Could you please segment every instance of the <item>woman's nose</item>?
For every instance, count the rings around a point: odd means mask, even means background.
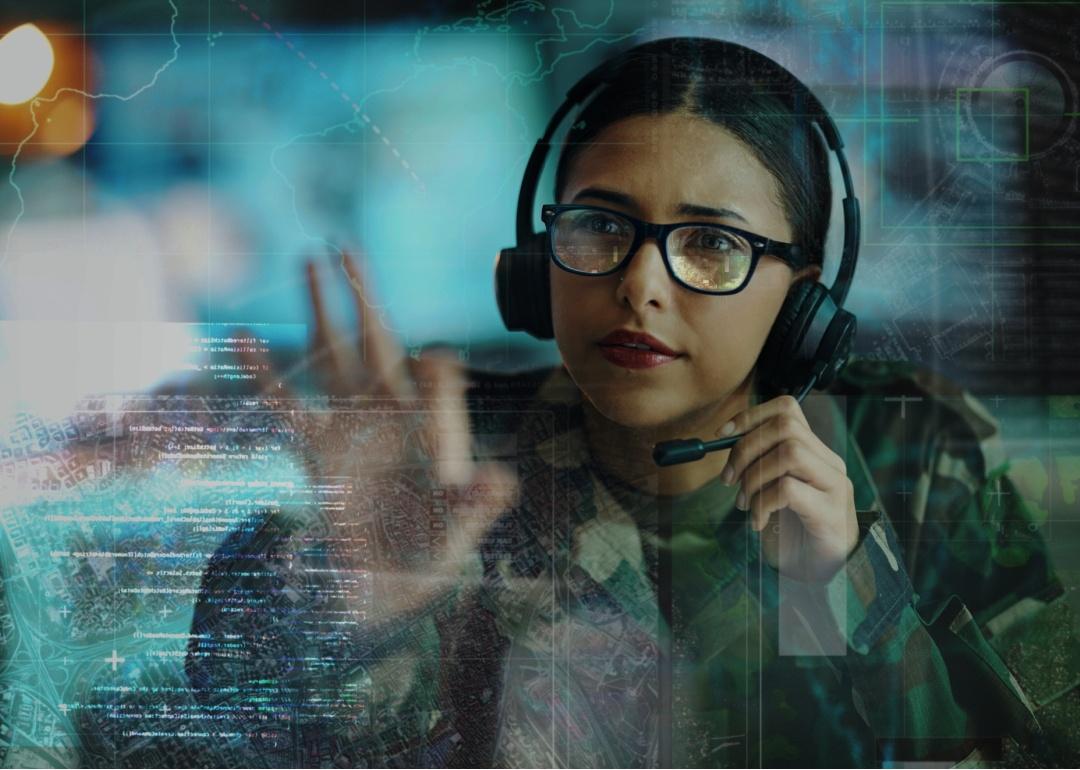
[[[620,301],[627,301],[638,310],[649,304],[665,304],[674,284],[669,275],[659,246],[655,239],[649,237],[641,243],[638,249],[621,269],[617,295]]]

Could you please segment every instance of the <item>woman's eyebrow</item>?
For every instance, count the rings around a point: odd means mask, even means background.
[[[721,218],[733,218],[749,224],[748,220],[738,212],[727,208],[716,208],[703,206],[695,204],[681,203],[676,211],[681,215],[692,216],[699,216]]]
[[[636,203],[632,197],[627,194],[604,188],[596,187],[587,187],[578,192],[574,197],[573,201],[588,197],[631,208],[636,208]]]
[[[591,198],[630,208],[637,208],[637,203],[632,196],[613,190],[597,187],[587,187],[578,192],[574,197],[573,202],[583,198]],[[739,220],[745,223],[749,223],[745,217],[735,210],[724,208],[717,208],[683,202],[675,209],[679,215],[719,218],[730,218]]]

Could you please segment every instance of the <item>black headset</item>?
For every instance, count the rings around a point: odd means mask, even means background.
[[[710,41],[769,73],[787,78],[796,98],[796,114],[804,114],[818,127],[827,146],[837,158],[845,190],[843,202],[844,236],[841,264],[831,289],[816,281],[801,280],[789,292],[757,360],[758,383],[767,398],[795,392],[800,403],[812,387],[827,388],[849,361],[856,331],[856,316],[842,308],[852,282],[857,261],[860,231],[860,211],[839,131],[823,105],[805,85],[784,68],[759,52],[734,43],[706,38],[674,38],[667,43]],[[539,339],[553,339],[549,271],[551,248],[547,232],[533,231],[533,209],[542,171],[553,136],[570,111],[612,81],[631,59],[656,44],[655,40],[630,49],[597,66],[569,89],[565,101],[558,107],[531,153],[520,188],[516,218],[516,246],[499,251],[495,265],[495,290],[500,313],[507,330],[526,332]],[[740,434],[716,440],[685,439],[657,444],[653,456],[658,465],[669,465],[699,459],[707,452],[729,447],[740,438]]]

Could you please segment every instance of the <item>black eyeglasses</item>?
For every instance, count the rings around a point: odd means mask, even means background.
[[[697,292],[720,295],[738,293],[748,284],[761,257],[766,254],[780,259],[797,271],[807,266],[808,260],[799,246],[772,240],[753,233],[724,225],[698,222],[659,224],[644,221],[616,211],[597,206],[548,204],[542,207],[542,219],[547,227],[550,254],[558,266],[574,274],[600,276],[614,273],[635,254],[645,238],[655,238],[667,269],[678,284]]]

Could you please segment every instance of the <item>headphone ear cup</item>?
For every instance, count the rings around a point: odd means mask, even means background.
[[[844,342],[843,329],[849,328],[847,339],[849,343],[854,331],[854,316],[836,308],[826,286],[817,281],[803,281],[796,284],[789,292],[758,358],[758,382],[766,399],[785,393],[793,393],[807,381],[814,366],[822,357],[827,358],[828,369],[815,384],[818,388],[825,387],[833,379],[832,360],[839,352],[836,347]],[[839,368],[847,361],[845,356]],[[840,318],[842,312],[848,319]]]
[[[771,399],[785,391],[784,382],[790,377],[785,364],[792,363],[787,359],[793,328],[801,313],[801,309],[810,291],[812,282],[805,281],[797,284],[790,290],[785,300],[762,349],[757,362],[757,379],[763,399]]]
[[[841,308],[837,310],[820,345],[817,358],[825,361],[826,365],[814,386],[820,389],[829,387],[847,364],[853,351],[854,341],[857,329],[857,320],[853,314]],[[832,302],[831,294],[828,299]]]
[[[539,339],[550,339],[554,337],[551,309],[550,282],[547,232],[532,233],[524,242],[510,248],[501,250],[496,258],[495,271],[495,289],[498,306],[505,326],[509,331],[524,331]]]

